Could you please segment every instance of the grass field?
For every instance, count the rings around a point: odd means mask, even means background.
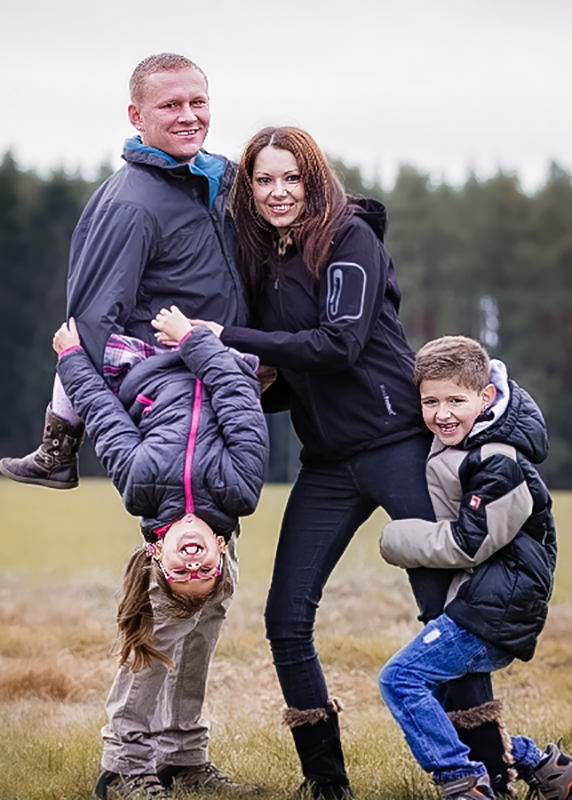
[[[57,492],[0,481],[0,535],[2,543],[0,582],[0,800],[88,800],[98,766],[103,702],[114,673],[114,658],[109,654],[114,635],[115,598],[124,562],[140,540],[137,523],[124,512],[119,497],[107,481],[90,479],[73,492]],[[377,541],[384,516],[380,511],[361,529],[328,585],[318,617],[317,641],[332,695],[341,696],[346,709],[341,718],[348,769],[355,793],[364,800],[416,800],[438,796],[414,761],[379,697],[376,680],[379,669],[396,648],[418,630],[414,606],[403,572],[385,565],[378,556]],[[267,486],[255,516],[244,521],[240,543],[241,583],[215,659],[206,712],[212,723],[211,757],[233,777],[265,783],[272,798],[286,798],[302,779],[289,735],[280,725],[281,698],[262,630],[262,612],[287,486]],[[555,502],[560,548],[556,587],[549,620],[532,664],[516,663],[496,676],[496,693],[507,698],[510,731],[531,735],[542,744],[561,735],[569,751],[572,741],[572,494],[556,493]]]

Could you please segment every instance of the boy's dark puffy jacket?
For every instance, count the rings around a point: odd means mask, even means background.
[[[238,517],[254,512],[263,485],[268,455],[267,430],[259,399],[259,383],[252,368],[244,357],[231,352],[205,327],[199,327],[183,340],[179,349],[146,359],[133,367],[123,381],[118,397],[111,392],[83,349],[71,350],[59,359],[58,373],[75,409],[85,422],[98,456],[122,497],[129,513],[143,518],[141,524],[145,538],[153,541],[155,528],[182,518],[188,510],[191,497],[196,513],[218,533],[228,537],[237,524]],[[197,435],[191,435],[191,423],[197,377],[202,383],[202,398]]]
[[[526,661],[533,657],[538,636],[545,623],[556,561],[556,537],[549,493],[532,463],[540,463],[546,458],[548,447],[545,424],[541,413],[533,399],[513,381],[509,381],[510,398],[507,410],[494,424],[474,436],[469,436],[457,447],[445,447],[436,438],[427,463],[427,480],[438,522],[433,523],[420,520],[393,521],[384,528],[380,545],[387,559],[406,567],[441,567],[465,570],[455,574],[445,611],[459,626]]]

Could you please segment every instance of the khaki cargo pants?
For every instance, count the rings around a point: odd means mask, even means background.
[[[151,666],[134,674],[125,666],[119,669],[106,703],[108,722],[102,729],[103,743],[102,768],[127,775],[154,772],[157,764],[196,765],[208,761],[209,723],[201,716],[208,675],[223,622],[231,602],[238,577],[238,564],[235,532],[227,547],[225,578],[215,596],[208,601],[198,613],[186,620],[169,619],[161,609],[162,590],[152,584],[150,591],[155,621],[153,644],[177,664],[173,671],[154,660]]]

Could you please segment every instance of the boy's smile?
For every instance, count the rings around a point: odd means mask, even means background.
[[[492,403],[496,395],[495,387],[490,383],[481,391],[470,389],[457,383],[452,379],[426,379],[420,384],[421,403],[424,422],[432,433],[436,435],[443,445],[452,446],[460,444],[471,431],[476,420]]]

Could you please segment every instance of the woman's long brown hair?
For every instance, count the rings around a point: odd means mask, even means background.
[[[308,271],[317,278],[321,277],[328,263],[334,235],[351,213],[350,199],[346,195],[342,184],[310,135],[301,129],[290,127],[268,127],[256,134],[248,143],[240,161],[231,199],[231,205],[237,231],[237,264],[252,299],[256,297],[263,291],[274,257],[273,243],[277,231],[257,212],[252,189],[252,179],[256,158],[262,149],[268,146],[290,151],[296,160],[305,191],[304,209],[292,228],[295,243],[301,251]]]

